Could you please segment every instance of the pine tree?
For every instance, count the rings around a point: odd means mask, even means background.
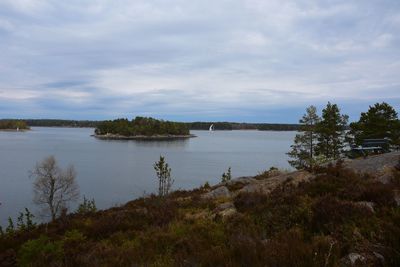
[[[397,113],[393,107],[383,101],[382,103],[377,103],[373,106],[370,106],[367,112],[362,112],[359,121],[350,124],[351,129],[351,133],[354,137],[354,144],[361,145],[364,139],[384,138],[388,138],[391,144],[400,145],[400,123],[398,119]]]
[[[169,193],[174,182],[174,181],[171,177],[171,169],[163,156],[160,156],[160,157],[159,161],[154,164],[153,166],[156,172],[157,178],[158,178],[159,186],[158,191],[159,191],[158,195],[162,197],[167,196]]]
[[[224,172],[221,177],[221,182],[224,183],[225,183],[231,180],[232,176],[231,171],[231,167],[229,167],[227,171],[228,172]]]
[[[326,108],[322,110],[322,120],[318,123],[316,128],[319,142],[317,146],[317,153],[321,156],[328,160],[333,159],[335,160],[340,158],[345,142],[345,132],[348,120],[348,116],[340,114],[340,110],[336,104],[331,104],[329,101]]]
[[[289,160],[289,164],[297,169],[313,168],[315,159],[315,149],[317,138],[316,131],[315,133],[316,124],[318,124],[320,120],[319,116],[317,114],[317,110],[315,106],[311,106],[306,109],[306,114],[298,121],[301,125],[299,132],[294,139],[294,144],[291,146],[292,150],[288,154],[290,158],[293,158],[293,160]]]

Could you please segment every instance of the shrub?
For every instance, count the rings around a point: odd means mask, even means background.
[[[86,237],[78,230],[74,229],[66,232],[62,240],[62,246],[65,257],[65,265],[70,266],[82,266],[84,261],[82,255],[84,255],[88,245]]]
[[[93,213],[97,211],[97,209],[94,198],[90,200],[88,199],[84,196],[83,202],[79,204],[78,208],[76,212],[76,213],[81,214]]]
[[[19,266],[31,266],[29,267],[38,266],[38,267],[45,266],[58,266],[62,265],[63,255],[64,257],[62,243],[61,241],[50,241],[48,237],[42,235],[40,238],[33,240],[28,241],[23,244],[18,252],[17,260]]]
[[[290,230],[280,233],[277,238],[267,242],[264,256],[267,260],[269,266],[296,266],[300,267],[321,266],[338,266],[339,251],[333,240],[328,237],[322,236],[317,236],[310,240],[305,239],[303,231],[297,227]]]
[[[312,208],[313,212],[312,225],[314,232],[321,232],[325,233],[330,234],[338,230],[337,227],[342,224],[353,222],[361,218],[365,218],[371,215],[371,211],[364,207],[360,206],[348,201],[343,201],[338,199],[331,196],[327,196],[317,200],[317,201]]]

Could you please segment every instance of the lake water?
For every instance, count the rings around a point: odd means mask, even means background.
[[[231,165],[233,177],[253,175],[272,166],[289,169],[286,153],[289,150],[296,132],[254,131],[191,131],[198,137],[185,140],[165,141],[110,141],[98,140],[92,137],[93,129],[85,128],[56,128],[35,127],[29,132],[0,132],[0,225],[5,225],[9,215],[16,220],[18,212],[27,207],[36,213],[39,209],[32,204],[32,180],[29,176],[29,172],[37,162],[50,155],[54,155],[62,167],[73,164],[78,174],[77,179],[81,194],[89,198],[95,198],[98,208],[105,208],[120,204],[149,193],[156,192],[157,186],[153,165],[160,155],[165,156],[172,169],[172,175],[175,180],[173,189],[189,189],[203,185],[207,181],[211,184],[218,183],[223,172]],[[76,208],[76,204],[70,207]]]

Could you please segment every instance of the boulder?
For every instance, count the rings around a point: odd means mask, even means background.
[[[396,206],[400,206],[400,192],[395,192],[394,197],[395,203],[398,205]]]
[[[234,204],[232,203],[234,202],[225,202],[221,204],[220,204],[216,207],[214,211],[218,212],[223,211],[227,209],[235,208]]]
[[[351,253],[341,259],[341,262],[345,264],[346,266],[350,265],[351,266],[355,265],[357,263],[359,264],[365,262],[366,258],[360,254],[358,253]]]
[[[232,216],[237,213],[237,212],[236,208],[230,208],[226,209],[220,212],[218,212],[218,216],[219,215],[224,219],[225,219]]]
[[[385,260],[384,256],[381,254],[377,252],[373,252],[373,254],[375,257],[376,258],[377,258],[382,265],[384,264]]]
[[[374,209],[375,203],[367,201],[361,201],[354,203],[359,206],[367,208],[370,212],[374,213],[375,211]]]
[[[258,193],[268,194],[272,191],[279,186],[283,184],[291,184],[295,186],[302,182],[308,181],[314,177],[313,175],[306,171],[295,171],[295,172],[283,174],[266,179],[253,181],[238,191],[238,193],[243,193],[243,192],[247,193],[260,192]]]
[[[231,197],[231,193],[230,192],[226,186],[221,186],[209,192],[202,195],[203,198],[210,199],[224,198],[228,198]]]
[[[388,183],[392,179],[393,175],[393,171],[396,170],[399,163],[400,154],[399,150],[395,152],[392,152],[383,154],[370,156],[366,158],[363,158],[351,160],[346,160],[343,164],[344,167],[352,170],[359,173],[364,174],[368,174],[373,176],[383,183]]]

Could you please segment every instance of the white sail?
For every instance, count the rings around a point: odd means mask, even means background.
[[[214,131],[214,124],[211,124],[209,128],[209,131]]]

